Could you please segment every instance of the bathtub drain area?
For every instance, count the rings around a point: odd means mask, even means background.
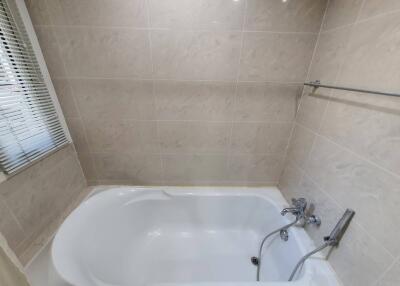
[[[251,256],[251,262],[254,266],[258,266],[259,264],[259,259],[257,257],[253,256],[252,258]]]
[[[249,262],[249,258],[256,253],[260,238],[254,232],[239,230],[201,230],[179,231],[167,231],[154,231],[138,245],[132,247],[126,265],[130,266],[125,270],[126,276],[124,281],[137,281],[135,285],[157,283],[175,283],[212,281],[212,282],[235,281],[239,282],[254,281],[256,272],[256,268]]]

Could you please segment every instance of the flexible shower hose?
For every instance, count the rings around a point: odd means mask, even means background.
[[[309,257],[318,252],[323,250],[324,249],[329,246],[331,246],[331,242],[327,242],[318,247],[314,250],[310,252],[301,258],[299,262],[297,263],[288,280],[288,281],[292,281],[297,271]]]
[[[261,259],[263,247],[268,238],[274,234],[279,232],[282,230],[288,229],[290,227],[296,224],[299,220],[299,219],[297,216],[295,221],[284,226],[270,233],[266,236],[263,239],[259,249],[258,255],[257,274],[257,281],[260,281],[260,275],[261,263]]]

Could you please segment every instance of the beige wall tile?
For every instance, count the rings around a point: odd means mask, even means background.
[[[400,10],[400,2],[396,0],[365,0],[365,2],[362,8],[360,15],[360,20],[362,20],[379,15],[392,12],[398,10]]]
[[[47,176],[39,177],[28,183],[20,186],[15,189],[8,188],[3,190],[2,194],[5,202],[18,220],[24,231],[27,234],[35,233],[43,228],[45,224],[49,223],[53,216],[55,216],[59,210],[59,206],[57,204],[62,201],[62,195],[69,186],[71,177],[71,172],[66,172],[67,168],[63,164],[67,162],[68,158],[66,158],[60,162],[51,169],[47,171]]]
[[[56,221],[58,216],[64,211],[76,195],[77,197],[86,185],[75,151],[71,145],[62,149],[2,183],[0,186],[0,203],[7,205],[6,209],[2,207],[2,212],[8,210],[13,213],[3,213],[2,218],[0,225],[5,236],[10,240],[10,244],[19,255],[22,255],[26,250],[35,240],[39,236],[43,235],[43,232],[47,225]],[[35,252],[24,255],[23,263],[28,261]],[[7,215],[11,216],[13,220],[7,218]]]
[[[344,54],[346,51],[351,30],[348,26],[343,28],[321,33],[318,40],[316,51],[311,64],[311,68],[309,76],[309,80],[316,81],[314,80],[319,80],[323,83],[328,84],[333,84],[335,83],[342,64],[344,60]]]
[[[54,234],[65,219],[69,215],[87,196],[91,190],[90,188],[85,188],[79,192],[79,194],[75,196],[65,210],[59,216],[54,218],[50,224],[46,225],[45,229],[39,233],[36,237],[29,238],[20,245],[17,250],[18,257],[22,264],[26,266],[28,262],[32,260],[32,257],[47,245],[50,238],[52,238]]]
[[[87,0],[83,1],[79,0],[47,0],[49,13],[50,13],[54,24],[61,25],[105,26],[118,26],[137,27],[142,28],[147,26],[146,12],[145,5],[145,0],[132,0],[128,1],[122,0],[115,0],[111,1],[105,0]]]
[[[345,63],[340,74],[339,83],[342,85],[352,86],[362,88],[395,92],[399,90],[400,66],[400,62],[396,59],[400,57],[400,22],[400,12],[380,17],[364,22],[359,23],[355,25],[352,31],[346,55]]]
[[[322,244],[325,236],[329,235],[337,223],[344,213],[344,209],[339,206],[335,201],[326,194],[307,176],[303,176],[298,186],[297,185],[296,197],[302,197],[306,198],[309,204],[309,210],[312,210],[312,214],[314,214],[320,217],[322,221],[321,225],[318,227],[315,225],[310,225],[306,226],[306,230],[311,237],[316,243],[318,245]],[[325,253],[326,254],[330,251],[326,250]]]
[[[56,29],[60,45],[62,58],[63,58],[69,76],[76,77],[98,77],[115,78],[120,77],[143,78],[149,78],[151,75],[151,66],[149,44],[148,37],[146,31],[130,29],[100,28],[65,27]]]
[[[231,82],[199,82],[177,81],[157,81],[155,85],[155,91],[157,106],[156,118],[160,120],[204,120],[227,121],[232,120],[234,115],[235,83]]]
[[[364,230],[359,227],[355,223],[351,223],[348,231],[343,238],[343,242],[339,248],[331,253],[330,258],[330,262],[345,285],[364,286],[371,286],[375,284],[380,275],[391,263],[393,259],[387,251],[376,241],[369,236]]]
[[[105,118],[100,118],[96,119],[85,119],[84,124],[88,136],[89,146],[91,152],[118,152],[150,152],[152,153],[159,152],[159,148],[157,138],[157,126],[156,122],[148,121],[141,121],[125,120]]]
[[[276,182],[279,178],[280,174],[282,170],[284,160],[283,156],[275,155],[232,155],[229,159],[229,165],[228,169],[229,175],[230,180],[234,181],[257,182],[255,181],[270,182]]]
[[[287,162],[293,163],[300,167],[304,167],[308,159],[310,152],[315,140],[316,134],[313,132],[299,125],[296,125],[291,138],[289,147],[287,155]]]
[[[377,285],[378,286],[395,286],[400,284],[400,275],[399,277],[400,269],[400,262],[398,261],[396,262],[384,276],[379,282]]]
[[[333,92],[318,88],[317,93],[309,96],[310,91],[306,88],[296,120],[299,124],[307,127],[317,134],[308,162],[297,169],[289,158],[295,155],[290,153],[279,185],[287,198],[293,194],[306,197],[315,203],[317,212],[331,225],[336,221],[335,205],[343,210],[348,207],[355,209],[356,216],[338,249],[331,253],[329,260],[345,285],[397,285],[396,274],[388,268],[400,253],[396,239],[399,235],[399,225],[396,207],[400,199],[398,188],[400,183],[398,157],[394,150],[398,149],[398,129],[400,105],[398,99],[374,95],[343,92]],[[397,58],[399,27],[398,1],[355,0],[351,1],[330,1],[324,26],[325,32],[320,33],[309,79],[313,80],[320,79],[324,82],[338,85],[394,92],[398,91],[399,68]],[[292,139],[292,146],[300,145],[299,138],[310,138],[309,130],[298,128]],[[315,240],[320,241],[320,237],[314,229],[306,229]],[[323,223],[318,234],[331,228]],[[383,278],[377,284],[377,280],[388,275],[388,279]],[[304,172],[303,178],[299,184],[299,178]],[[386,13],[385,16],[373,17]]]
[[[230,30],[240,30],[242,27],[245,8],[245,1],[243,0],[236,1],[228,0],[150,0],[149,4],[151,24],[152,28],[165,28],[188,29]]]
[[[239,32],[215,32],[193,31],[159,31],[151,31],[151,38],[153,47],[154,71],[156,78],[167,79],[227,80],[232,80],[236,79],[241,45],[241,37]]]
[[[289,163],[286,162],[282,173],[279,180],[278,187],[288,201],[289,203],[292,198],[300,197],[299,192],[299,184],[303,176],[303,170],[299,168],[293,164]]]
[[[47,6],[46,4],[47,0],[25,0],[25,3],[29,12],[31,20],[34,26],[35,25],[47,25],[51,24],[51,17],[48,11]]]
[[[70,81],[78,105],[81,113],[82,117],[94,119],[98,118],[127,119],[145,120],[155,118],[155,99],[153,95],[153,84],[151,80],[141,81],[118,79],[74,79]]]
[[[162,155],[165,183],[172,182],[173,184],[186,185],[194,185],[201,184],[202,180],[206,184],[212,184],[218,181],[222,181],[226,182],[227,178],[227,156],[225,155],[190,154],[184,155],[180,154]]]
[[[400,222],[398,212],[396,207],[400,202],[399,179],[362,160],[333,143],[319,137],[316,142],[310,156],[307,166],[306,171],[312,179],[344,208],[350,207],[355,209],[357,213],[357,219],[368,231],[373,236],[387,249],[394,255],[400,255],[400,248],[396,239],[400,234]]]
[[[296,82],[303,82],[307,74],[307,68],[310,62],[317,35],[311,34],[305,34],[253,32],[248,32],[244,34],[244,43],[240,71],[240,80],[261,81]]]
[[[301,97],[302,86],[298,85],[280,84],[252,83],[239,83],[234,115],[236,121],[281,121],[291,122],[295,117],[299,98]]]
[[[56,36],[58,31],[52,27],[35,26],[36,35],[40,44],[40,47],[42,52],[49,72],[52,78],[61,77],[65,77],[66,73],[63,62],[64,58],[59,47]]]
[[[323,0],[310,0],[288,1],[276,1],[254,0],[248,0],[248,5],[245,29],[248,30],[258,30],[280,32],[310,32],[317,33],[319,30],[325,8],[327,1]]]
[[[279,15],[270,22],[255,12],[262,3],[252,4],[245,0],[236,1],[226,0],[167,0],[101,1],[55,0],[41,3],[30,3],[29,8],[37,24],[52,26],[39,26],[45,35],[40,42],[49,55],[52,77],[57,76],[59,81],[56,87],[86,174],[91,181],[122,181],[115,179],[96,177],[91,162],[95,162],[92,153],[113,152],[171,153],[175,154],[212,153],[229,154],[232,126],[232,122],[251,121],[270,123],[285,123],[289,126],[295,115],[300,86],[286,84],[287,81],[304,81],[316,35],[320,25],[319,20],[323,12],[325,0],[318,0],[314,3],[305,0],[287,5],[273,4],[267,7],[273,15]],[[270,25],[284,34],[277,34],[278,44],[268,46],[269,54],[252,56],[253,51],[247,50],[245,61],[246,66],[242,66],[242,80],[274,80],[284,84],[242,83],[237,87],[243,38],[242,30],[247,3],[250,9],[248,25]],[[282,132],[276,131],[269,135],[278,135],[265,148],[257,147],[261,142],[246,143],[245,134],[235,133],[242,142],[237,153],[254,143],[256,148],[251,152],[280,150],[279,156],[283,155],[283,148],[277,146],[288,139],[286,124]],[[258,185],[272,181],[254,181],[223,181],[227,183]],[[262,38],[255,53],[261,53],[269,39]],[[202,184],[214,182],[222,184],[222,177],[217,180],[195,180]],[[277,58],[283,63],[269,66],[268,62]],[[121,180],[127,182],[135,182],[136,178]],[[299,21],[303,14],[308,16],[305,21]],[[246,166],[252,169],[252,158]],[[290,66],[293,57],[297,61]],[[283,18],[289,21],[277,21]],[[271,35],[271,44],[275,38]]]
[[[135,185],[150,185],[154,182],[158,182],[162,180],[161,160],[160,155],[151,155],[140,153],[129,153],[114,152],[110,153],[92,153],[95,161],[97,173],[100,178],[107,180],[128,180]]]
[[[320,88],[313,92],[311,88],[305,88],[303,95],[301,99],[299,109],[297,114],[296,121],[308,128],[318,132],[326,107],[327,107],[329,98],[332,90]]]
[[[363,0],[331,0],[329,2],[323,26],[323,30],[327,30],[347,25],[352,24],[356,21],[358,15],[363,3]]]
[[[5,237],[10,247],[15,251],[17,246],[23,241],[25,235],[17,220],[15,219],[10,211],[4,202],[0,198],[0,231]]]
[[[74,152],[73,156],[68,157],[63,163],[64,164],[58,166],[57,173],[52,172],[52,176],[60,178],[55,180],[55,184],[49,188],[55,190],[58,196],[56,201],[54,205],[56,209],[57,216],[60,216],[68,207],[74,200],[76,197],[80,196],[83,190],[86,186],[86,181],[79,162],[78,158]]]
[[[289,138],[292,128],[292,123],[246,123],[234,123],[233,128],[232,135],[231,150],[236,153],[258,153],[282,155],[286,150]],[[270,139],[274,137],[274,141]]]
[[[90,150],[88,142],[84,128],[83,122],[79,117],[76,117],[72,118],[66,118],[67,122],[74,145],[78,153],[88,153],[91,151]]]
[[[400,154],[392,151],[400,147],[400,143],[399,139],[400,133],[400,104],[393,104],[391,108],[381,108],[375,103],[387,101],[391,103],[391,99],[382,98],[378,98],[374,95],[356,94],[350,94],[346,92],[335,93],[329,104],[322,124],[320,133],[345,146],[364,157],[369,159],[386,168],[400,175]],[[370,104],[366,99],[370,98]]]
[[[54,86],[56,93],[64,115],[66,117],[79,117],[79,112],[73,96],[72,90],[68,80],[66,79],[62,79],[56,78],[51,80]]]
[[[216,122],[181,122],[177,121],[175,122],[159,122],[158,125],[159,139],[162,153],[224,153],[228,152],[228,146],[232,123]]]
[[[89,153],[78,153],[78,157],[84,173],[86,179],[91,182],[95,182],[97,179],[97,175],[95,167],[94,162],[93,156]]]

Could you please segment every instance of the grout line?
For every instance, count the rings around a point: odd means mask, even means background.
[[[375,20],[382,17],[389,16],[393,14],[400,13],[400,9],[395,9],[391,11],[387,12],[383,12],[376,15],[367,17],[368,18],[360,19],[361,15],[361,13],[366,4],[366,0],[363,0],[363,1],[355,23],[364,23],[370,21]]]
[[[303,101],[304,99],[305,94],[304,90],[307,88],[303,85],[301,95],[297,109],[295,113],[295,117],[293,120],[293,126],[291,132],[289,136],[288,144],[286,150],[284,161],[284,166],[279,177],[279,182],[286,168],[290,147],[292,143],[295,127],[297,121],[297,117]],[[330,0],[328,0],[326,4],[325,10],[322,18],[317,38],[315,44],[312,56],[311,57],[307,72],[306,78],[306,82],[309,78],[313,65],[317,49],[319,45],[320,37],[328,10]]]
[[[322,126],[323,119],[325,118],[329,103],[329,100],[328,103],[325,107],[320,123],[316,131],[312,130],[298,122],[296,117],[295,125],[301,126],[315,135],[313,142],[309,151],[303,167],[300,167],[296,161],[292,162],[295,166],[301,172],[301,176],[298,183],[299,185],[306,178],[307,178],[314,183],[318,190],[332,200],[339,208],[343,210],[339,203],[327,193],[307,174],[307,170],[306,165],[309,160],[314,148],[318,137],[324,138],[333,143],[341,149],[349,151],[356,156],[356,157],[368,162],[377,167],[383,170],[381,167],[368,160],[366,160],[357,154],[340,145],[326,137],[319,134],[319,132]],[[357,226],[361,228],[368,236],[371,240],[375,242],[386,251],[389,256],[393,258],[393,256],[388,249],[381,244],[377,239],[366,230],[360,222],[356,219]],[[344,55],[336,76],[335,82],[339,81],[340,74],[343,68],[344,64]],[[323,20],[317,42],[315,47],[317,48],[320,40],[321,34],[326,32],[330,32],[330,30],[326,31],[322,31]],[[352,28],[356,23],[352,23],[351,25],[347,25],[339,28]],[[310,69],[314,59],[315,53],[315,49],[312,62],[311,60]],[[363,5],[358,13],[358,17],[363,6]],[[346,52],[348,45],[348,42],[345,49]],[[300,102],[298,111],[300,109],[301,104]],[[327,8],[329,7],[329,1],[327,4]],[[326,14],[327,9],[326,8],[324,19]],[[330,92],[330,97],[332,96],[332,92]],[[309,79],[309,73],[307,77]],[[365,1],[364,0],[363,3],[364,5]],[[294,135],[292,133],[291,137]],[[397,177],[397,175],[393,174],[394,175]],[[334,30],[338,30],[338,28]]]
[[[349,36],[348,41],[347,41],[343,50],[343,54],[341,59],[339,59],[339,66],[337,71],[335,75],[335,79],[334,79],[332,84],[337,85],[339,81],[341,72],[343,68],[345,61],[345,57],[344,55],[346,54],[349,43],[350,36],[352,31],[352,27],[354,26],[354,22],[353,24],[346,26],[346,28],[349,28]],[[330,104],[330,100],[334,95],[334,91],[330,89],[327,94],[328,100],[326,105],[324,105],[324,109],[321,115],[320,122],[319,120],[318,125],[316,129],[316,133],[318,134],[322,128],[323,124],[325,118]]]
[[[247,15],[248,1],[246,0],[244,3],[241,28],[240,34],[241,32],[239,56],[238,60],[237,69],[235,80],[235,85],[233,97],[233,110],[232,119],[230,122],[231,126],[230,127],[228,145],[227,151],[228,153],[225,164],[227,174],[229,174],[230,166],[232,162],[232,158],[233,150],[232,146],[233,142],[233,137],[235,122],[235,116],[237,107],[239,88],[239,80],[241,72],[242,57],[243,53],[244,41],[244,32],[245,26],[247,19]]]
[[[363,157],[347,147],[339,144],[339,143],[328,137],[324,135],[317,133],[309,128],[305,126],[300,123],[297,122],[295,123],[313,133],[318,137],[322,138],[326,140],[345,151],[352,154],[353,155],[359,159],[379,169],[385,173],[394,177],[399,180],[400,180],[400,175],[397,174],[379,165],[372,161],[367,158]]]
[[[56,35],[54,35],[54,29],[51,29],[52,33],[55,38],[55,42],[58,50],[58,52],[63,69],[66,76],[66,79],[72,100],[77,110],[78,116],[80,120],[79,121],[83,130],[84,140],[88,148],[90,154],[90,152],[91,152],[86,128],[80,108],[75,97],[75,92],[69,80],[69,72],[66,65],[64,59],[63,61],[61,45],[59,41],[59,37]],[[98,178],[98,173],[96,165],[93,158],[90,155],[89,159],[91,164],[94,171],[95,178],[96,182]],[[81,169],[83,174],[85,174],[81,163],[79,159],[79,165]],[[78,157],[78,153],[74,147],[74,150]],[[85,175],[84,176],[87,183],[88,180]],[[47,5],[46,3],[46,7],[47,9]]]
[[[98,77],[78,76],[80,77],[74,76],[62,77],[53,77],[54,79],[85,80],[114,80],[116,81],[120,80],[143,81],[161,81],[184,82],[198,82],[221,83],[236,83],[236,81],[240,83],[252,83],[259,84],[292,85],[303,85],[304,81],[276,81],[262,80],[256,81],[242,80],[238,80],[238,81],[234,78],[230,80],[206,79],[190,79],[168,78],[145,78],[123,77],[118,77],[114,78],[110,77]]]
[[[300,123],[296,122],[299,125],[303,127],[321,137],[331,142],[354,155],[358,158],[376,167],[382,171],[393,176],[398,179],[400,179],[400,175],[399,175],[384,167],[383,167],[369,159],[357,153],[346,146],[342,145],[334,140],[328,137],[321,134],[322,124],[326,116],[327,110],[332,101],[328,101],[323,114],[320,121],[320,124],[316,131],[314,131]],[[340,76],[343,70],[345,62],[345,58],[344,56],[340,64],[338,71],[336,75],[335,84],[338,84],[340,81]],[[362,4],[358,13],[356,21],[347,27],[352,27],[351,30],[356,24],[356,22],[361,13],[362,8],[365,3],[365,0],[363,0],[363,4]],[[349,46],[349,41],[344,49],[344,55],[345,55],[347,50]],[[349,38],[350,38],[352,31],[350,31]],[[332,98],[333,94],[329,97]],[[310,153],[311,155],[311,150]]]
[[[16,246],[17,249],[21,250],[23,249],[20,249],[25,243],[26,242],[32,239],[32,235],[34,236],[38,235],[38,238],[41,234],[42,235],[43,230],[38,231],[38,230],[28,233],[24,230],[20,224],[18,219],[15,216],[15,218],[22,229],[24,234],[24,237]],[[61,166],[66,160],[70,159],[70,157],[66,156],[59,161],[54,164],[53,168],[44,171],[39,174],[39,177],[45,177],[49,176],[52,171],[55,170]],[[29,247],[33,242],[30,242],[26,249],[24,247],[22,253],[24,253]],[[49,223],[54,223],[54,219],[53,221],[52,218],[47,218],[49,219]],[[6,200],[4,200],[4,203],[8,208]],[[14,217],[13,213],[10,208],[9,210]],[[28,182],[22,185],[24,186],[29,183]],[[34,238],[36,241],[37,237]],[[58,153],[61,149],[57,151]]]
[[[356,19],[354,23],[344,25],[336,27],[326,30],[322,31],[322,33],[334,31],[340,29],[346,28],[355,24],[359,24],[371,21],[398,13],[400,13],[400,9],[395,9],[391,11],[379,13],[375,15],[367,17],[367,18],[360,19],[362,10],[365,6],[366,2],[367,1],[363,0],[363,2],[361,6],[359,11]]]
[[[303,173],[303,177],[300,179],[299,184],[303,182],[305,177],[309,180],[316,186],[317,190],[323,194],[331,200],[340,210],[344,212],[346,208],[343,208],[339,202],[335,199],[318,184],[305,170]],[[381,244],[380,241],[367,231],[367,230],[359,220],[356,216],[354,219],[354,223],[356,223],[357,227],[361,229],[369,238],[385,251],[387,255],[394,259],[395,258],[388,249]]]
[[[307,172],[306,170],[299,166],[297,162],[293,161],[292,163],[296,169],[298,169],[302,174],[298,182],[298,186],[299,185],[303,182],[305,178],[312,182],[316,187],[318,191],[325,195],[328,198],[342,211],[343,211],[347,208],[343,208],[340,203],[321,187],[319,183],[314,180]],[[354,218],[354,221],[359,228],[363,231],[364,231],[367,236],[378,245],[383,248],[383,249],[390,257],[395,258],[388,249],[381,244],[378,239],[373,236],[373,235],[369,233],[359,220],[360,219]]]
[[[309,128],[298,122],[297,116],[294,123],[304,128],[310,132],[318,136],[325,118],[330,102],[328,101],[324,108],[316,131]],[[323,27],[326,16],[328,11],[329,5],[331,0],[328,0],[323,19],[321,25],[320,30],[314,52],[312,60],[310,64],[309,72],[307,78],[309,81],[309,78],[315,55],[318,48],[321,36],[325,31],[323,31]],[[341,71],[343,67],[345,61],[343,56],[339,65],[339,67],[335,77],[334,83],[337,84],[339,80]],[[314,148],[315,142],[318,141],[314,138],[309,151],[304,161],[304,167],[306,165],[312,152]],[[354,23],[345,26],[333,29],[331,30],[337,30],[343,28],[348,28],[350,29],[349,33],[351,34],[351,30],[354,25]],[[329,90],[327,95],[330,99],[333,95],[333,91]],[[348,45],[348,41],[343,51],[346,52]],[[359,12],[358,10],[358,15],[359,15],[363,5],[361,5]],[[304,100],[304,96],[308,96],[303,93],[302,101]],[[300,102],[299,106],[298,111],[300,110],[301,104]],[[363,0],[363,4],[366,2]],[[303,175],[304,177],[305,171]]]
[[[174,179],[172,180],[166,180],[164,185],[151,184],[149,185],[142,185],[139,187],[150,187],[154,186],[159,187],[171,186],[188,187],[193,188],[214,187],[223,187],[246,188],[257,188],[272,187],[276,188],[276,181],[262,181],[256,180],[252,181],[236,180],[196,180],[192,179],[184,180]],[[100,185],[111,183],[127,183],[132,182],[132,179],[108,179],[106,180],[100,180]],[[190,183],[206,183],[206,185],[194,185]],[[184,185],[180,185],[182,183],[187,183]],[[158,181],[155,183],[163,183]],[[177,183],[178,185],[172,185]],[[219,185],[215,185],[216,182]],[[254,185],[250,183],[256,183]]]
[[[102,154],[108,154],[117,152],[120,154],[141,155],[151,155],[174,156],[206,156],[227,157],[231,155],[234,156],[269,156],[279,158],[285,157],[281,154],[271,153],[262,153],[240,152],[233,152],[230,154],[227,152],[219,152],[207,151],[203,152],[199,151],[187,152],[159,152],[161,153],[153,152],[142,152],[141,150],[133,151],[123,151],[121,152],[113,150],[98,150],[90,153],[93,155]]]
[[[156,121],[156,138],[159,155],[161,174],[161,181],[164,182],[165,180],[165,171],[163,157],[161,156],[162,152],[160,136],[159,125],[159,121]],[[149,43],[150,55],[151,68],[152,76],[154,79],[155,75],[155,68],[153,52],[152,36],[151,33],[152,30],[148,30],[147,34]],[[154,102],[156,113],[159,109],[159,104],[157,99],[156,90],[156,80],[152,79],[152,94]],[[145,0],[146,17],[147,25],[150,28],[152,25],[150,9],[150,4],[148,0]]]
[[[302,171],[302,176],[299,182],[302,182],[304,178],[305,177],[315,184],[319,190],[319,191],[323,193],[328,197],[342,210],[344,210],[340,203],[327,192],[326,192],[322,186],[321,186],[308,174],[307,169],[300,166],[298,164],[295,160],[291,163],[293,164],[299,169]],[[388,249],[380,243],[378,239],[376,238],[366,230],[361,222],[356,218],[355,220],[357,224],[357,226],[363,230],[369,237],[379,245],[388,253],[390,257],[394,258],[394,257]],[[344,151],[344,148],[335,142],[326,137],[314,132],[314,131],[298,123],[295,123],[302,127],[311,132],[317,137],[323,138],[332,143],[341,149],[340,151]],[[312,146],[305,162],[307,163],[313,150],[315,145],[316,139],[314,139]],[[363,159],[358,156],[360,159]]]
[[[375,282],[371,285],[375,286],[379,286],[381,284],[379,284],[383,279],[386,275],[388,273],[393,269],[396,264],[400,262],[400,257],[399,257],[395,259],[388,268],[384,271],[383,272],[381,275],[379,275]]]
[[[152,122],[179,123],[231,123],[231,122],[239,124],[277,124],[275,125],[290,124],[294,122],[290,121],[249,121],[227,120],[212,120],[190,119],[147,119],[125,118],[126,117],[118,118],[112,118],[102,117],[111,121],[116,121],[118,120],[128,122]],[[95,117],[87,116],[83,118],[86,119],[93,120],[99,118]],[[81,119],[78,117],[70,117],[68,118],[75,119]]]
[[[304,161],[304,171],[303,176],[304,176],[306,172],[306,168],[305,167],[314,149],[315,144],[317,140],[316,138],[318,135],[322,127],[329,105],[330,102],[328,101],[326,105],[325,104],[324,109],[322,113],[321,118],[315,131],[310,128],[307,127],[301,123],[296,118],[296,122],[295,124],[304,128],[315,135],[312,142],[311,147]],[[338,71],[336,73],[334,81],[334,85],[338,83],[340,77],[340,73],[343,67],[345,61],[344,60],[344,55],[339,65]],[[321,33],[323,33],[323,28],[324,22],[329,6],[331,0],[327,1],[327,5],[322,24],[321,23],[321,28],[316,46],[316,50],[319,46],[319,42],[321,37]],[[354,24],[353,22],[352,24],[346,25],[342,27],[341,28],[345,27],[350,29],[349,33],[351,34],[351,30]],[[328,99],[332,97],[333,95],[333,91],[329,90],[327,95]],[[346,47],[344,49],[344,53],[347,49],[349,43],[346,43]],[[310,64],[310,68],[312,66],[313,62]],[[303,96],[309,96],[304,94],[303,94]],[[339,30],[337,29],[332,29],[335,30]],[[300,111],[300,106],[299,109]]]
[[[10,214],[13,219],[17,225],[17,226],[22,232],[24,236],[24,238],[18,243],[16,247],[18,247],[19,244],[26,239],[27,234],[28,235],[22,226],[18,219],[14,213],[10,208],[5,198],[4,197],[1,201],[0,199],[0,205],[3,205],[7,210]]]
[[[351,23],[347,24],[340,26],[325,30],[323,30],[322,29],[321,34],[332,33],[339,30],[345,29],[350,27],[355,23]]]
[[[208,29],[204,28],[200,29],[194,29],[196,28],[189,29],[173,27],[151,27],[149,24],[148,27],[139,27],[118,25],[114,26],[112,25],[108,26],[98,25],[65,25],[43,24],[36,24],[35,27],[52,28],[58,28],[81,29],[121,29],[141,31],[147,31],[184,32],[189,32],[200,33],[204,32],[211,33],[254,33],[277,34],[310,35],[319,35],[315,32],[307,32],[285,31],[261,30],[245,30],[243,25],[241,29]],[[245,11],[247,8],[247,1],[245,5]],[[150,15],[148,11],[148,15]]]

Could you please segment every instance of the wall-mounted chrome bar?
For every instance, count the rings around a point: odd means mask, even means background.
[[[350,91],[357,92],[373,94],[389,96],[396,97],[400,97],[400,94],[396,93],[383,92],[379,91],[370,90],[354,88],[345,87],[328,85],[323,84],[322,85],[320,81],[315,81],[313,82],[308,82],[303,84],[306,86],[310,86],[315,88],[326,88],[333,89]]]

